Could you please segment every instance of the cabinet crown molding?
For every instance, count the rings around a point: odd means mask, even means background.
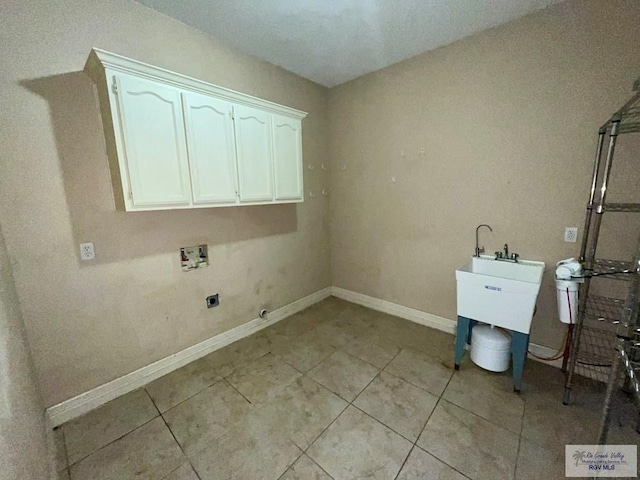
[[[98,83],[98,77],[107,69],[119,72],[133,74],[137,76],[166,84],[183,89],[214,96],[234,103],[262,109],[274,113],[283,115],[301,120],[306,117],[307,113],[303,111],[281,105],[204,81],[139,61],[97,48],[92,48],[84,69],[94,82]]]

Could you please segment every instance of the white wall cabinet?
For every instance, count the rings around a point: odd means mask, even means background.
[[[303,201],[302,142],[301,135],[301,120],[275,114],[271,116],[273,145],[275,189],[275,200],[280,201],[292,200]]]
[[[128,167],[129,197],[134,207],[185,205],[190,203],[189,169],[185,142],[180,91],[171,87],[125,75],[116,75],[118,110],[120,115],[123,149]]]
[[[192,184],[193,202],[198,205],[235,202],[237,195],[237,177],[233,117],[233,107],[231,103],[208,96],[191,92],[184,92],[182,96],[184,111]]]
[[[272,134],[270,114],[257,109],[238,105],[234,110],[234,114],[238,165],[239,197],[241,202],[273,201],[273,163]]]
[[[246,95],[94,48],[84,68],[97,85],[114,187],[115,197],[119,207],[132,211],[303,202],[302,136],[301,120],[306,116],[304,112]]]

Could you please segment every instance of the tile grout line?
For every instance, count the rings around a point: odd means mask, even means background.
[[[282,388],[278,390],[277,394],[294,383],[301,376],[306,374],[293,366],[287,363],[277,355],[269,350],[268,352],[254,360],[247,362],[247,365],[252,364],[270,354],[276,361],[292,368],[297,372],[301,374],[292,381],[287,384]],[[252,405],[258,405],[261,403],[266,403],[266,401],[264,402],[253,403],[232,384],[228,379],[234,372],[230,373],[230,374],[223,378],[227,383]],[[268,401],[273,400],[268,398]]]
[[[307,458],[321,469],[329,478],[333,480],[335,478],[327,472],[323,467],[312,458],[304,452],[301,454]]]
[[[161,415],[157,415],[132,429],[124,434],[102,446],[97,449],[89,454],[79,459],[72,464],[68,466],[68,470],[72,466],[76,465],[100,451],[118,441],[130,434],[136,431],[157,419]]]
[[[421,436],[435,410],[440,403],[440,400],[445,401],[443,402],[452,403],[447,400],[443,398],[444,394],[450,383],[453,379],[456,374],[455,369],[446,385],[435,406],[423,428],[421,434]],[[435,455],[429,452],[425,449],[423,449],[426,452],[431,455],[438,460],[463,476],[467,478],[471,478],[465,474],[455,467],[444,461]],[[416,447],[422,449],[420,446],[418,446],[416,440]],[[472,411],[468,413],[473,413]]]
[[[315,461],[312,456],[308,455],[307,452],[320,437],[325,433],[350,406],[352,406],[361,412],[353,403],[364,390],[366,390],[373,381],[379,376],[383,369],[380,369],[376,375],[367,384],[353,399],[351,402],[347,402],[347,405],[320,433],[308,446],[303,452],[306,455],[324,471],[326,471],[319,463]],[[322,386],[343,400],[347,401],[311,377],[307,376],[308,378]],[[389,363],[400,353],[399,351]]]
[[[524,427],[524,421],[525,413],[527,406],[526,400],[523,400],[524,404],[523,406],[523,410],[521,418],[521,424],[520,433],[518,437],[518,446],[515,459],[514,466],[513,477],[511,478],[516,478],[518,464],[520,456],[520,449],[522,448],[522,444]]]
[[[346,401],[326,387],[308,375],[306,374],[341,349],[327,343],[330,346],[335,349],[335,350],[315,364],[305,372],[288,362],[280,355],[269,352],[280,361],[287,365],[288,365],[301,374],[301,376],[296,378],[296,379],[285,387],[281,391],[291,385],[300,378],[305,377],[339,398]],[[310,456],[306,452],[313,444],[337,419],[349,406],[349,402],[347,405],[325,429],[304,449],[303,449],[291,439],[290,440],[297,448],[301,450],[301,454],[292,462],[278,478],[278,480],[282,478],[291,467],[303,456],[310,459],[313,463],[332,479],[334,478],[319,464]],[[314,330],[317,326],[293,338],[293,342],[301,336]]]
[[[523,426],[521,422],[520,433],[517,433],[510,429],[496,423],[494,421],[484,417],[484,416],[465,407],[459,405],[452,400],[443,398],[444,401],[453,405],[458,408],[475,416],[489,423],[494,426],[499,428],[518,437],[522,436],[522,428]],[[524,405],[523,408],[523,412],[521,416],[522,421],[524,417]],[[423,388],[421,389],[430,393],[431,393]],[[444,389],[441,395],[442,397],[444,394]],[[523,399],[523,404],[527,404],[526,403]],[[455,375],[456,372],[451,376]],[[419,388],[421,387],[414,385]],[[406,383],[411,383],[410,381]],[[392,375],[392,373],[388,373]],[[448,386],[448,381],[447,386]]]
[[[67,460],[67,469],[70,470],[71,466],[76,465],[82,461],[88,458],[96,453],[101,450],[114,443],[137,430],[148,424],[160,416],[162,415],[159,414],[137,426],[124,434],[102,446],[98,448],[89,454],[79,459],[72,464],[69,464],[69,460]],[[143,389],[151,401],[152,405],[157,409],[145,387],[141,387],[140,389],[134,390],[134,392]],[[65,439],[65,452],[67,452],[66,447],[66,436]],[[64,425],[60,426],[64,428]],[[63,435],[64,437],[64,430]]]
[[[419,434],[416,437],[415,441],[412,442],[412,446],[393,480],[397,479],[400,474],[413,450],[417,447],[417,443],[425,428],[438,405],[444,393],[455,373],[455,371],[449,378],[444,388],[436,401],[436,402],[427,419],[421,429]]]
[[[236,369],[233,369],[228,375],[224,376],[220,374],[218,379],[209,385],[199,390],[195,393],[184,399],[159,414],[166,413],[193,398],[199,394],[212,387],[224,381],[240,394],[244,398],[250,403],[252,403],[228,381],[228,377],[229,377],[235,373]],[[147,388],[148,384],[140,388],[144,388],[147,393],[158,410],[159,410]],[[268,354],[273,352],[270,351],[257,358],[246,363],[252,363],[258,360]],[[250,338],[249,336],[244,338]]]
[[[402,471],[408,460],[412,452],[413,452],[416,447],[415,443],[412,443],[411,447],[405,458],[402,463],[398,471],[394,477],[393,476],[393,480],[397,480],[398,477]]]
[[[243,394],[232,384],[226,379],[228,378],[223,378],[222,382],[223,381],[227,383],[226,384],[230,386],[230,388],[234,390],[236,392],[243,398],[251,405],[255,407],[257,405],[253,403]]]
[[[338,352],[342,352],[355,358],[371,365],[377,368],[381,368],[376,365],[346,351],[346,347],[348,346],[359,337],[356,335],[343,345],[339,347],[328,342],[322,342],[327,346],[334,348],[334,351],[329,354],[325,357],[320,360],[307,370],[306,372],[301,370],[294,365],[291,364],[282,358],[281,358],[283,362],[289,365],[305,375],[327,359],[333,355]],[[304,333],[304,334],[308,333],[312,331],[318,327],[314,327],[314,328]],[[295,342],[298,338],[302,335],[300,335],[294,339]],[[275,353],[274,356],[278,356]],[[386,366],[381,369],[383,369],[387,366]]]
[[[496,424],[494,421],[488,419],[483,416],[464,407],[459,405],[451,400],[442,398],[444,401],[453,405],[458,408],[479,418],[484,421],[489,423],[493,426],[505,431],[520,438],[521,434],[515,432],[501,425]]]
[[[428,423],[436,409],[439,405],[441,400],[450,403],[445,399],[443,397],[444,394],[456,373],[454,370],[441,394],[439,395],[435,405],[424,425],[421,430],[421,431],[416,440],[412,449],[417,448],[424,451],[428,454],[442,463],[446,465],[453,470],[459,473],[466,478],[470,478],[462,472],[456,468],[425,449],[424,449],[417,444]]]
[[[317,384],[321,387],[332,393],[334,393],[326,387],[307,375],[305,374],[307,373],[299,369],[285,361],[281,356],[270,351],[269,353],[275,357],[278,361],[284,364],[289,366],[298,372],[301,376],[296,377],[293,381],[289,383],[277,392],[279,393],[283,391],[294,383],[301,378],[305,377]],[[315,464],[325,473],[332,479],[334,478],[326,472],[318,463],[306,454],[306,450],[310,447],[313,442],[305,449],[301,448],[297,443],[290,439],[289,439],[301,452],[299,456],[289,465],[286,468],[282,474],[277,479],[281,479],[286,473],[298,460],[304,456],[309,459]],[[252,405],[258,408],[259,404],[254,404],[251,402],[229,382],[227,381],[232,388],[237,391],[241,395]],[[325,358],[319,361],[318,364],[323,362],[324,360],[336,352],[333,352]],[[340,416],[346,409],[346,406],[336,417]],[[275,400],[275,397],[269,400],[270,401]],[[319,436],[325,431],[323,430]],[[314,368],[313,366],[309,371]],[[268,403],[267,401],[262,404]],[[308,330],[310,331],[314,329]]]
[[[199,390],[195,393],[184,399],[167,409],[163,412],[160,412],[160,414],[166,413],[191,399],[199,394],[221,382],[225,381],[233,388],[233,385],[227,380],[230,376],[234,374],[237,368],[234,368],[229,374],[225,376],[218,373],[219,378],[212,383],[203,388]],[[159,410],[147,388],[150,383],[145,385],[140,388],[144,388],[147,393],[158,410]],[[251,360],[246,363],[252,363],[258,360],[271,352],[267,352],[256,359]],[[239,394],[243,396],[250,404],[251,402],[238,391]],[[249,336],[244,338],[250,338]],[[197,359],[193,362],[198,361]],[[235,388],[233,389],[237,391],[237,390]],[[245,363],[243,360],[242,363]],[[258,333],[260,332],[255,332]],[[232,345],[234,344],[229,344]],[[206,357],[201,357],[204,358]],[[169,375],[171,374],[166,374]]]
[[[370,414],[356,405],[354,404],[349,405],[352,406],[359,411],[365,415],[369,417],[379,423],[386,428],[390,430],[413,445],[415,444],[415,441],[411,440],[390,426],[386,424],[380,420],[376,418],[371,414]]]
[[[355,355],[343,349],[345,347],[341,347],[341,348],[337,350],[349,356],[364,362],[382,371],[393,361],[400,352],[400,351],[383,367],[381,368],[374,364]]]
[[[200,480],[200,477],[181,445],[176,438],[174,433],[161,412],[160,411],[155,402],[145,387],[145,391],[148,397],[151,401],[159,415],[175,442],[178,447],[182,453],[187,462],[188,463],[198,479]],[[182,466],[180,465],[175,469],[167,474],[165,477],[169,475]]]
[[[281,480],[286,473],[292,468],[295,463],[303,457],[307,458],[319,468],[332,480],[334,480],[332,476],[314,460],[304,452],[306,451],[300,447],[295,441],[289,439],[301,452],[299,456],[289,465],[288,465],[284,471],[281,475],[277,477],[277,480]]]
[[[414,387],[418,388],[424,392],[437,397],[439,398],[442,394],[436,394],[428,390],[422,386],[416,384],[407,379],[403,378],[398,375],[388,371],[386,369],[389,365],[382,370],[387,374],[399,379]]]
[[[235,373],[236,369],[235,369],[226,376],[221,375],[219,380],[199,391],[193,395],[179,403],[166,410],[164,413],[169,411],[199,394],[208,389],[224,381],[230,388],[236,392],[243,398],[252,406],[259,409],[260,403],[253,403],[228,380],[229,377]],[[293,366],[288,364],[277,355],[270,350],[258,357],[247,362],[249,364],[253,363],[262,358],[270,354],[276,359],[296,370],[300,375],[296,377],[293,381],[289,383],[280,390],[283,390],[291,385],[303,376],[306,376],[305,372],[299,370]],[[177,440],[174,434],[163,415],[160,411],[155,402],[145,387],[144,387],[147,394],[159,415],[163,420],[168,429],[190,465],[193,470],[199,478],[200,478],[197,472],[191,463],[188,457]],[[302,449],[298,445],[294,443],[301,452],[300,456],[294,461],[291,465],[287,466],[287,469],[291,467],[295,461],[303,455],[305,455],[306,449]],[[326,359],[326,358],[318,362],[319,364]],[[311,380],[317,383],[316,381],[307,376]],[[311,457],[306,456],[309,458],[315,463]],[[323,388],[327,388],[320,384]],[[282,474],[286,473],[286,469]],[[341,411],[338,416],[343,412]],[[337,347],[335,351],[338,351]]]
[[[357,396],[350,402],[336,394],[336,393],[326,387],[308,375],[307,377],[311,380],[317,383],[325,388],[342,400],[346,402],[347,404],[343,410],[331,421],[309,445],[304,451],[305,455],[308,450],[330,427],[352,404],[356,400]],[[380,372],[378,372],[372,379],[363,389],[363,391],[376,379]],[[309,456],[312,460],[314,459],[310,456]]]
[[[276,480],[281,480],[283,477],[299,459],[303,457],[304,453],[296,443],[292,441],[292,442],[297,448],[301,450],[301,452],[299,456],[289,465],[285,468],[284,472],[277,477]]]
[[[396,378],[403,382],[416,388],[420,388],[418,386],[408,382],[402,378],[387,372],[384,369],[379,371],[377,375],[367,385],[353,400],[350,405],[357,409],[380,424],[403,438],[413,445],[417,442],[420,435],[417,436],[415,441],[408,438],[398,431],[372,415],[356,405],[354,403],[360,396],[380,375],[383,371],[386,374]],[[427,423],[431,415],[435,409],[438,402],[436,399],[436,403],[433,408],[429,414],[429,418],[427,418]],[[420,390],[434,396],[435,397],[436,395],[421,388]],[[420,433],[422,433],[422,431],[426,425],[426,421],[420,430]],[[392,359],[388,362],[390,363],[394,360]],[[396,356],[400,353],[398,352]]]
[[[201,478],[193,466],[189,461],[187,458],[187,462],[182,464],[176,468],[160,479],[158,480],[164,480],[177,471],[185,465],[187,464],[191,467],[191,471],[195,474],[197,479],[201,480]]]
[[[330,346],[335,349],[335,350],[325,357],[316,363],[310,368],[305,372],[292,365],[285,360],[283,358],[283,361],[297,370],[304,374],[311,371],[312,370],[331,356],[335,353],[340,350],[332,345],[328,344]]]
[[[328,355],[316,363],[311,367],[306,372],[297,367],[286,360],[280,355],[271,353],[282,362],[288,365],[293,368],[297,371],[304,375],[305,375],[327,359],[337,351],[340,349],[337,349],[333,352],[332,352]],[[329,345],[333,348],[336,348],[331,345]]]
[[[145,390],[160,413],[162,415],[190,400],[194,397],[225,380],[225,377],[220,377],[220,379],[202,389],[168,408],[164,412],[160,412],[154,400],[149,392],[146,388],[148,384],[143,387]]]

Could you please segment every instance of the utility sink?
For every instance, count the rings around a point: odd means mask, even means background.
[[[456,270],[457,290],[457,315],[529,335],[532,319],[546,263],[537,261],[520,260],[516,263],[498,260],[491,256],[473,257],[468,263]]]

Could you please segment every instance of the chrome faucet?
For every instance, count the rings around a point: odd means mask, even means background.
[[[483,247],[479,247],[479,238],[478,234],[481,227],[487,227],[491,232],[493,231],[491,227],[489,225],[485,224],[480,224],[476,229],[476,239],[475,237],[476,242],[475,253],[475,257],[479,257],[481,253],[485,253],[484,245]]]
[[[515,253],[510,254],[509,256],[509,251],[508,244],[504,244],[503,251],[496,251],[495,254],[495,260],[511,262],[516,263],[518,262],[519,254]]]

